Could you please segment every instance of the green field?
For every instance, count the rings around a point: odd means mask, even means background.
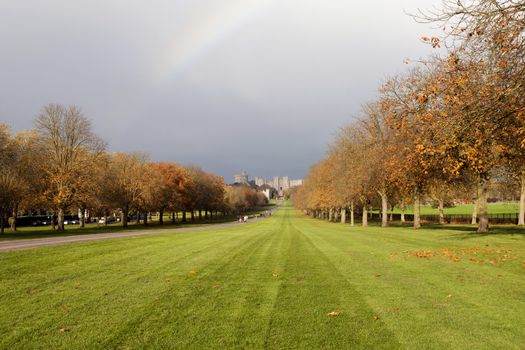
[[[494,214],[508,214],[519,213],[519,203],[515,202],[500,202],[498,203],[488,203],[488,211],[489,215]],[[449,214],[452,215],[471,215],[473,211],[474,204],[462,204],[452,207],[444,208],[445,215]],[[439,213],[438,209],[434,208],[430,205],[421,205],[421,215],[438,215]],[[413,214],[413,207],[408,206],[405,211],[406,214]],[[395,207],[393,213],[400,213],[400,209]]]
[[[211,349],[235,348],[372,349],[388,348],[431,349],[525,349],[525,231],[514,227],[513,234],[505,233],[505,227],[488,235],[477,235],[473,227],[453,226],[415,231],[408,228],[352,227],[303,217],[290,207],[283,207],[271,218],[232,228],[190,233],[167,234],[73,244],[0,254],[0,349],[150,348]]]

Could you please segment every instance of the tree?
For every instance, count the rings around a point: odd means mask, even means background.
[[[20,201],[22,193],[25,188],[25,184],[22,178],[18,177],[17,164],[19,160],[20,153],[12,137],[10,128],[5,124],[0,124],[0,233],[4,233],[6,218],[9,211],[16,207],[17,203]]]
[[[187,188],[190,184],[189,176],[186,169],[174,163],[159,162],[161,163],[151,163],[146,166],[156,173],[160,176],[160,181],[157,185],[150,188],[151,192],[151,196],[153,203],[152,207],[159,211],[159,224],[164,224],[163,216],[165,211],[168,210],[176,211],[182,209],[183,203],[183,199],[187,194]]]
[[[460,164],[478,175],[478,201],[480,220],[478,231],[488,232],[488,221],[486,201],[487,189],[491,174],[495,169],[503,164],[513,171],[516,178],[521,178],[522,169],[515,164],[523,163],[522,151],[525,144],[525,86],[522,81],[525,71],[525,21],[525,6],[523,2],[511,0],[488,0],[466,1],[445,0],[442,8],[429,13],[420,13],[419,19],[444,25],[446,43],[451,52],[447,67],[450,73],[444,80],[448,86],[447,90],[455,93],[440,93],[455,105],[454,126],[460,131],[455,141],[460,141]],[[525,186],[522,186],[523,208],[520,214],[520,222],[525,223]]]
[[[109,193],[109,198],[112,203],[121,210],[121,222],[123,227],[128,227],[128,217],[131,209],[137,209],[140,204],[140,200],[144,190],[143,182],[145,173],[145,169],[147,157],[143,154],[139,153],[115,153],[110,158],[108,175],[110,176],[111,186]]]
[[[74,106],[65,107],[57,104],[51,104],[44,107],[36,119],[35,124],[39,137],[39,145],[46,160],[42,165],[42,171],[48,185],[47,194],[58,211],[58,229],[64,231],[64,213],[67,207],[74,203],[78,191],[83,185],[83,180],[89,177],[89,171],[104,149],[105,145],[91,130],[91,124],[78,107]]]

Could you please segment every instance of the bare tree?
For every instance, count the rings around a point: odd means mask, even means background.
[[[92,132],[90,121],[86,118],[78,107],[74,106],[67,107],[57,104],[49,104],[43,108],[41,112],[36,118],[35,125],[40,137],[40,146],[46,160],[41,166],[48,185],[47,195],[58,210],[58,229],[64,231],[64,213],[67,207],[73,203],[80,187],[82,187],[82,180],[89,176],[89,171],[94,161],[95,163],[105,147],[104,143]]]

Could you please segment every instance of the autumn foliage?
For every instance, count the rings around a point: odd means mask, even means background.
[[[490,183],[495,179],[505,177],[514,179],[521,189],[519,224],[525,225],[525,93],[523,81],[525,74],[525,6],[521,2],[480,0],[469,2],[446,0],[442,8],[416,16],[418,20],[442,24],[445,32],[442,37],[423,37],[422,41],[443,52],[420,62],[404,74],[387,79],[380,87],[377,100],[364,106],[357,120],[342,130],[333,142],[327,157],[312,168],[303,188],[297,195],[297,203],[311,215],[332,219],[332,212],[339,212],[344,220],[348,209],[352,215],[356,206],[363,215],[363,226],[367,221],[366,214],[370,207],[382,207],[383,226],[387,226],[386,215],[387,208],[396,205],[402,208],[409,203],[414,206],[414,228],[420,227],[419,206],[422,199],[429,197],[439,202],[441,210],[447,196],[471,197],[475,200],[480,232],[488,232],[487,194]]]
[[[146,225],[154,213],[160,225],[164,224],[166,214],[171,223],[204,218],[208,219],[218,215],[229,215],[244,212],[266,203],[264,195],[251,188],[238,188],[225,185],[223,178],[196,167],[185,167],[174,162],[152,162],[146,154],[138,153],[107,152],[103,141],[92,132],[90,122],[78,107],[51,104],[44,107],[36,119],[34,129],[13,135],[8,125],[0,123],[0,225],[2,233],[8,222],[12,230],[16,230],[16,219],[19,213],[39,212],[57,219],[49,222],[56,228],[63,231],[66,214],[79,215],[79,226],[84,226],[87,219],[101,218],[100,223],[107,224],[108,220],[119,220],[125,228],[131,218]]]

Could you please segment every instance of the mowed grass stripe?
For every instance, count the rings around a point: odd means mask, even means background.
[[[283,275],[284,280],[280,287],[274,315],[271,322],[266,347],[274,348],[396,348],[397,342],[394,336],[383,326],[381,321],[373,320],[374,312],[364,301],[362,296],[351,287],[344,277],[340,275],[330,262],[306,237],[303,232],[294,227],[290,210],[288,209],[286,233],[292,237],[288,258]],[[327,313],[335,311],[340,314],[335,317],[329,317]]]
[[[182,333],[176,337],[162,336],[158,337],[155,343],[157,347],[169,347],[174,345],[178,348],[247,348],[260,347],[263,340],[260,333],[260,327],[269,316],[278,282],[272,274],[275,259],[279,252],[277,249],[281,243],[274,227],[271,231],[261,233],[262,238],[260,247],[251,246],[233,256],[218,262],[218,267],[210,271],[204,271],[191,287],[194,288],[186,298],[178,300],[176,307],[181,309],[181,314],[171,313],[162,319],[163,328],[159,332],[168,336],[173,330],[173,325],[187,323],[192,325],[188,332]],[[167,339],[176,340],[170,343]],[[206,318],[206,322],[201,321]]]
[[[397,337],[403,340],[403,347],[445,348],[450,347],[471,348],[515,347],[518,340],[524,338],[524,332],[516,325],[523,321],[523,311],[525,307],[523,271],[516,262],[508,269],[485,265],[477,265],[468,260],[456,263],[444,258],[424,259],[404,256],[392,259],[389,252],[399,252],[400,247],[390,243],[400,234],[376,227],[353,229],[340,225],[339,229],[334,225],[326,223],[327,230],[320,230],[321,223],[305,220],[300,222],[300,226],[311,233],[309,237],[319,249],[326,253],[344,276],[352,276],[351,280],[357,289],[367,294],[369,302],[390,327],[401,335]],[[442,247],[451,248],[458,240],[439,241]],[[413,333],[426,335],[414,338]],[[425,249],[425,242],[418,249]],[[390,239],[383,240],[386,233]],[[433,248],[439,247],[434,241]],[[521,279],[517,274],[521,271]]]
[[[140,347],[150,342],[151,329],[161,330],[167,326],[170,333],[170,341],[164,345],[182,347],[186,347],[194,343],[204,345],[206,341],[221,341],[210,334],[211,323],[201,325],[209,329],[205,332],[199,328],[200,322],[194,321],[210,317],[213,312],[213,299],[214,289],[220,288],[221,279],[217,278],[221,271],[232,265],[239,271],[239,266],[245,266],[254,254],[259,251],[268,238],[265,233],[260,232],[251,239],[233,249],[221,251],[219,255],[197,261],[188,266],[194,273],[188,273],[167,289],[157,292],[158,298],[144,308],[144,312],[138,313],[136,318],[127,322],[111,340],[105,346],[132,347]],[[232,325],[228,317],[223,317],[221,324],[231,331]],[[229,314],[224,316],[232,316],[233,309],[221,305],[221,313],[228,310]],[[181,329],[185,330],[176,336],[172,332]],[[186,324],[193,324],[192,328],[186,328]],[[236,275],[235,279],[241,277]]]
[[[68,261],[67,247],[41,248],[52,251],[59,251],[48,255],[48,259],[65,261],[64,265],[38,274],[18,275],[20,280],[25,281],[26,285],[17,285],[25,291],[29,290],[30,294],[11,289],[9,294],[2,304],[6,309],[0,308],[2,314],[12,313],[25,316],[15,319],[13,323],[3,325],[0,319],[0,330],[9,328],[14,331],[10,335],[22,341],[32,339],[26,336],[36,328],[44,333],[32,335],[45,338],[63,326],[80,328],[78,332],[67,332],[66,336],[58,339],[72,337],[85,331],[96,338],[110,336],[132,313],[137,305],[141,305],[148,299],[148,291],[152,290],[149,297],[154,297],[161,285],[150,282],[159,275],[154,274],[155,270],[169,274],[175,272],[167,267],[171,264],[179,276],[187,276],[195,259],[212,261],[213,255],[221,254],[225,251],[232,251],[246,242],[258,238],[253,234],[245,234],[238,236],[233,229],[233,233],[204,233],[205,241],[197,239],[190,244],[178,245],[175,238],[170,241],[160,237],[149,237],[138,242],[128,242],[135,239],[124,239],[118,242],[123,247],[108,254],[102,254],[99,261],[86,263],[82,259]],[[94,249],[108,245],[108,241],[68,246],[76,255],[75,250]],[[105,324],[96,323],[100,314],[104,314]],[[7,253],[11,255],[29,254],[33,251]],[[41,311],[43,305],[51,310],[43,315]],[[47,279],[52,279],[55,283],[47,283]],[[34,289],[25,289],[27,284]],[[132,244],[130,249],[126,249],[128,244]],[[10,339],[3,338],[7,343]],[[16,312],[20,309],[26,312]],[[7,287],[8,283],[1,283]]]

